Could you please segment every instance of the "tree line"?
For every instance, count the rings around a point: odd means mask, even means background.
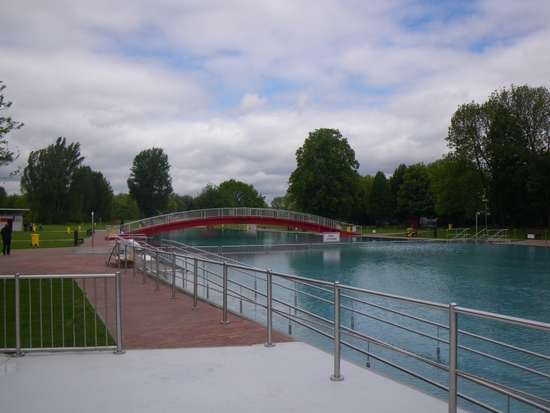
[[[295,210],[362,225],[408,224],[410,220],[422,217],[439,218],[439,224],[467,225],[473,222],[478,214],[487,213],[492,224],[502,226],[547,226],[550,220],[550,93],[545,87],[513,86],[493,92],[483,104],[473,102],[460,105],[452,117],[446,139],[449,150],[442,158],[428,164],[398,165],[389,178],[380,170],[374,175],[360,176],[355,152],[337,129],[318,129],[310,133],[296,153],[296,168],[289,177],[287,193],[274,198],[271,203],[272,208]],[[69,143],[61,137],[52,145],[31,153],[21,176],[21,195],[8,195],[0,187],[0,207],[30,208],[33,221],[46,223],[87,221],[92,211],[99,220],[131,220],[178,211],[225,207],[267,207],[264,196],[249,184],[231,179],[216,185],[210,182],[195,196],[174,194],[168,158],[161,147],[143,150],[135,156],[127,182],[128,193],[114,195],[109,182],[102,174],[83,164],[79,143]],[[5,135],[24,125],[7,117],[0,117],[0,166],[9,165],[18,155],[10,151]],[[0,111],[11,106],[0,95]]]

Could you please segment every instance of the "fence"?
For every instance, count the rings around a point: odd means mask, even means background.
[[[174,297],[178,290],[191,294],[197,309],[200,299],[219,306],[223,309],[223,323],[228,322],[227,312],[240,313],[266,326],[266,346],[272,346],[272,329],[285,331],[315,345],[332,351],[334,355],[334,370],[329,378],[341,381],[340,361],[342,357],[410,383],[421,389],[449,400],[449,412],[456,412],[457,403],[473,410],[496,412],[507,411],[550,411],[550,324],[482,312],[457,306],[423,301],[332,283],[250,267],[206,252],[195,251],[193,256],[173,245],[155,248],[148,246],[135,247],[134,278],[140,271],[145,277],[154,277],[157,290],[162,282],[170,287]],[[525,338],[520,344],[506,342],[512,329],[522,329],[518,336]],[[457,328],[460,314],[461,328]]]
[[[120,271],[114,274],[43,275],[0,275],[0,304],[3,314],[0,324],[0,351],[14,353],[17,357],[27,352],[85,350],[114,350],[116,354],[122,354]],[[114,332],[110,325],[114,326]]]

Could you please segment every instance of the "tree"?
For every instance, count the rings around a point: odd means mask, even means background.
[[[428,164],[427,168],[435,197],[436,201],[435,207],[435,211],[438,217],[444,218],[449,222],[453,222],[463,224],[466,222],[471,222],[475,218],[477,211],[482,211],[483,205],[483,188],[482,183],[473,163],[463,158],[459,158],[451,153],[432,163]]]
[[[162,214],[168,205],[169,198],[173,191],[172,186],[172,180],[169,173],[170,167],[168,161],[168,157],[161,148],[154,148],[141,151],[134,159],[130,175],[127,181],[130,196],[135,199],[141,211],[148,217]]]
[[[67,146],[65,138],[59,137],[54,144],[48,146],[47,148],[31,152],[28,159],[28,163],[23,172],[20,184],[30,206],[35,212],[37,220],[47,223],[67,222],[74,200],[74,192],[70,190],[74,176],[79,169],[84,158],[80,156],[80,143],[72,143]]]
[[[75,173],[71,187],[72,196],[75,200],[74,207],[74,220],[79,221],[84,221],[91,217],[91,213],[94,212],[94,218],[107,220],[110,214],[113,194],[110,184],[104,177],[102,173],[93,171],[89,166],[83,166]]]
[[[367,199],[367,205],[366,212],[368,217],[378,223],[383,224],[388,218],[392,216],[392,198],[390,185],[383,172],[378,171],[373,179],[372,186]]]
[[[201,209],[220,208],[224,206],[222,198],[218,187],[211,183],[207,183],[205,187],[202,189],[201,193],[197,195],[194,199],[194,204],[197,209]]]
[[[9,150],[8,142],[5,138],[8,133],[14,130],[20,129],[25,124],[15,121],[10,117],[0,117],[0,167],[10,164],[17,159],[19,155]],[[0,111],[7,109],[12,105],[12,101],[5,101],[2,92],[6,87],[1,80],[0,83]],[[9,176],[13,176],[16,172],[12,172]]]
[[[512,85],[510,89],[503,88],[492,93],[488,100],[481,105],[474,102],[460,106],[451,119],[451,124],[447,138],[448,145],[459,158],[464,158],[475,165],[485,191],[484,195],[489,201],[489,206],[495,221],[501,225],[541,225],[550,221],[550,92],[544,87],[533,88],[528,86],[517,87]]]
[[[127,194],[120,193],[113,196],[111,207],[110,221],[112,225],[116,224],[121,219],[129,221],[134,220],[138,220],[140,217],[140,210],[138,206],[136,201]]]
[[[350,220],[353,216],[357,216],[362,206],[360,191],[360,176],[357,171],[360,165],[355,158],[355,153],[348,143],[347,139],[343,138],[339,131],[335,129],[318,129],[309,134],[303,145],[296,152],[297,167],[289,177],[289,182],[288,194],[296,209],[300,211],[340,220]]]
[[[284,210],[290,210],[292,209],[292,205],[288,195],[284,194],[286,195],[282,196],[274,197],[271,202],[271,208],[275,209]]]
[[[435,211],[435,199],[431,187],[429,175],[426,166],[422,163],[408,166],[403,178],[403,182],[399,190],[397,198],[398,204],[398,211],[408,218],[424,216],[430,217],[434,215]]]
[[[5,205],[8,196],[7,193],[3,187],[0,187],[0,207],[5,207],[4,203]]]
[[[221,183],[218,188],[220,193],[220,195],[223,200],[224,207],[242,207],[261,208],[265,208],[268,206],[265,202],[265,196],[259,194],[253,185],[231,179]]]
[[[247,207],[256,208],[266,208],[265,197],[256,190],[252,185],[231,179],[223,182],[218,186],[209,182],[201,192],[194,200],[194,204],[197,209],[222,208]]]
[[[399,221],[405,220],[405,218],[398,208],[398,204],[397,200],[400,187],[403,183],[403,178],[408,166],[404,164],[400,164],[394,171],[392,175],[389,179],[389,182],[391,194],[392,210],[393,218]]]

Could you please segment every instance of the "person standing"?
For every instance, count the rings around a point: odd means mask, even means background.
[[[6,223],[4,227],[1,231],[0,231],[3,243],[3,255],[10,255],[11,245],[11,236],[12,230],[8,223]]]

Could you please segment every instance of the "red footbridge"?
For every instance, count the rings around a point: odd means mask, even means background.
[[[309,214],[284,210],[261,208],[221,208],[187,211],[168,214],[140,220],[109,228],[109,234],[118,234],[122,233],[129,236],[138,234],[149,236],[170,231],[194,227],[212,226],[226,224],[240,224],[261,226],[277,226],[312,231],[317,233],[338,232],[342,237],[349,236],[359,236],[362,232],[362,227],[356,225]]]

